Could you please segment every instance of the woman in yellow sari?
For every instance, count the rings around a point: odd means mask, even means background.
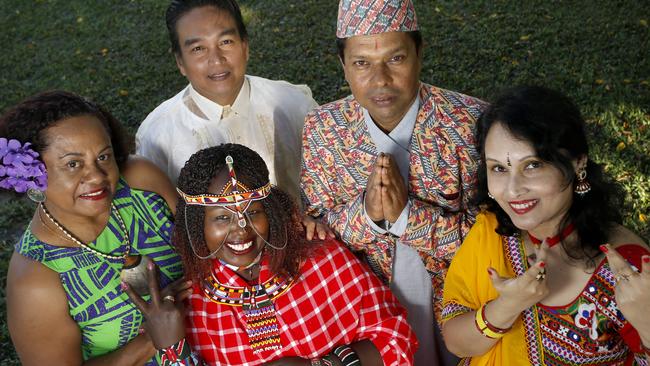
[[[648,365],[650,350],[650,253],[642,239],[618,224],[616,186],[606,180],[600,167],[589,159],[583,119],[574,104],[562,94],[540,87],[520,87],[505,93],[480,117],[478,129],[478,146],[483,158],[479,176],[479,202],[484,209],[452,261],[445,283],[443,306],[443,333],[448,349],[462,358],[465,365]]]

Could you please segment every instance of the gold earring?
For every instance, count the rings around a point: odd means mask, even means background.
[[[589,182],[586,180],[587,176],[587,173],[585,168],[581,168],[577,174],[577,183],[574,192],[580,196],[581,197],[583,196],[591,190],[591,186]]]

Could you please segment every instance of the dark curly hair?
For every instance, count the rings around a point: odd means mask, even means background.
[[[33,149],[42,155],[48,144],[45,131],[62,120],[69,118],[86,115],[93,116],[100,120],[106,129],[110,137],[116,162],[121,167],[128,157],[129,153],[132,149],[132,139],[127,139],[122,126],[109,112],[99,105],[76,94],[60,90],[53,90],[40,93],[28,98],[6,111],[0,119],[0,133],[2,137],[19,140],[21,143],[30,142]]]
[[[519,231],[514,225],[504,210],[488,196],[487,171],[485,160],[485,144],[487,135],[492,125],[499,124],[516,137],[531,143],[540,159],[558,168],[562,173],[568,186],[575,187],[576,177],[572,161],[588,155],[588,145],[585,132],[585,122],[578,108],[568,97],[554,90],[537,86],[520,86],[506,91],[487,108],[478,120],[477,132],[478,136],[478,148],[482,157],[478,175],[479,187],[475,202],[495,214],[499,223],[496,233],[503,235],[513,235]],[[587,178],[592,190],[582,197],[573,192],[572,203],[567,215],[563,220],[561,227],[565,227],[570,222],[574,223],[579,239],[579,248],[564,248],[570,257],[577,260],[586,259],[592,263],[599,254],[599,245],[607,242],[609,233],[617,222],[621,222],[620,207],[620,188],[605,176],[600,165],[589,159],[586,166]]]
[[[226,165],[225,160],[229,154],[234,160],[233,166],[239,181],[251,188],[265,186],[269,181],[269,172],[262,158],[254,151],[244,146],[236,144],[224,144],[218,146],[207,148],[193,154],[182,169],[178,181],[178,188],[186,194],[193,195],[206,193],[212,181]],[[261,201],[269,221],[269,242],[277,247],[283,247],[286,238],[287,245],[281,251],[268,246],[265,250],[269,255],[271,271],[276,274],[297,275],[301,263],[309,254],[309,249],[313,244],[307,243],[297,206],[289,194],[274,186],[268,197]],[[204,227],[205,208],[201,206],[187,205],[183,199],[179,199],[176,210],[175,226],[172,240],[178,252],[181,256],[187,277],[199,281],[206,277],[211,271],[211,261],[198,258],[193,252],[187,236],[188,230],[192,238],[192,244],[199,255],[206,256],[210,253],[205,241]]]
[[[173,0],[167,8],[165,17],[172,50],[176,55],[180,55],[181,51],[178,37],[177,24],[178,20],[184,15],[195,8],[207,6],[211,6],[219,10],[227,12],[234,19],[240,39],[245,41],[248,40],[248,35],[239,6],[235,0]]]

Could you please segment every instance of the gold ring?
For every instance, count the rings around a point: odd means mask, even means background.
[[[171,295],[168,295],[163,298],[163,300],[171,301],[169,302],[175,303],[175,297]]]

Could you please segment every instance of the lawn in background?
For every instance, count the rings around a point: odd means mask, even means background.
[[[576,100],[588,121],[592,155],[625,189],[626,195],[619,200],[625,207],[625,224],[649,240],[650,236],[647,218],[650,214],[650,54],[648,1],[552,1],[503,1],[489,2],[416,0],[415,4],[426,45],[421,79],[432,84],[489,100],[502,88],[517,84],[540,84],[561,90]],[[0,43],[4,47],[0,61],[0,111],[39,91],[60,88],[82,94],[104,105],[133,132],[149,112],[161,102],[176,94],[186,83],[175,67],[164,23],[164,11],[168,2],[159,0],[109,0],[95,1],[71,0],[2,0],[0,4]],[[308,84],[318,102],[323,103],[350,94],[337,60],[334,40],[337,5],[336,0],[260,0],[240,1],[250,36],[250,74]],[[7,264],[13,245],[31,217],[33,205],[3,193],[0,198],[0,357],[2,365],[18,364],[5,323],[4,287]]]

